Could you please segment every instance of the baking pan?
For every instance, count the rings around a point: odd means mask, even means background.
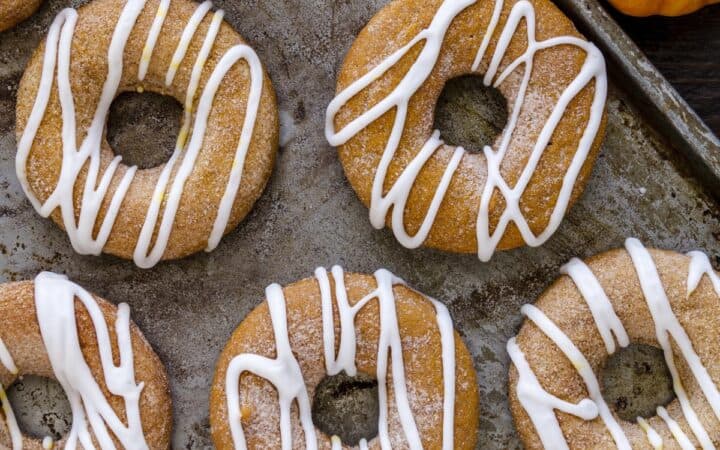
[[[108,256],[90,257],[75,255],[64,233],[50,221],[41,218],[26,199],[15,176],[14,114],[16,89],[27,59],[44,36],[53,16],[66,5],[78,6],[82,1],[48,0],[32,18],[11,31],[0,34],[0,187],[0,276],[4,280],[29,279],[42,269],[65,273],[86,288],[114,302],[129,302],[134,318],[167,367],[171,381],[175,414],[174,448],[195,449],[211,447],[208,418],[208,396],[215,360],[233,329],[263,298],[264,287],[272,282],[287,283],[311,276],[315,267],[339,264],[352,271],[370,272],[386,266],[420,290],[447,303],[458,328],[474,356],[481,393],[480,448],[519,448],[506,400],[508,359],[504,345],[521,324],[520,305],[533,301],[558,275],[558,268],[572,256],[584,257],[623,245],[624,238],[635,235],[648,245],[683,251],[700,248],[708,252],[716,264],[720,263],[719,142],[594,0],[557,0],[560,5],[606,54],[611,74],[607,133],[600,158],[581,200],[573,207],[555,236],[541,248],[525,248],[497,254],[490,263],[482,263],[475,257],[401,248],[388,230],[376,231],[370,226],[367,210],[358,200],[343,175],[335,150],[328,145],[323,135],[324,110],[334,94],[336,73],[356,34],[387,0],[232,0],[215,2],[227,12],[226,19],[253,45],[269,71],[277,91],[286,146],[280,150],[277,165],[267,189],[247,219],[223,240],[217,251],[159,265],[151,270],[140,270],[131,263]],[[26,390],[42,390],[42,386],[26,386]]]

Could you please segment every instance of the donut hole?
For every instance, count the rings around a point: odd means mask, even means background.
[[[442,137],[447,144],[461,147],[471,152],[481,152],[486,145],[490,147],[505,127],[508,119],[508,109],[507,100],[498,89],[484,84],[482,75],[463,75],[449,80],[445,85],[437,102],[434,119],[434,128],[440,131]]]
[[[378,386],[377,380],[364,374],[350,376],[343,372],[337,375],[327,376],[320,382],[315,391],[312,408],[312,418],[316,427],[329,436],[338,436],[345,445],[356,446],[362,438],[368,441],[378,435],[378,419],[379,415]]]
[[[49,437],[56,441],[60,440],[70,429],[72,422],[72,413],[70,404],[61,385],[54,379],[31,375],[26,375],[14,382],[7,390],[7,396],[20,430],[26,435],[40,440]]]
[[[150,169],[161,165],[167,162],[173,153],[180,128],[183,109],[181,104],[173,97],[150,92],[139,93],[135,92],[123,92],[113,102],[108,113],[107,132],[107,140],[116,155],[122,156],[124,164],[131,166],[135,165],[142,169]]]
[[[622,419],[635,422],[638,417],[648,418],[656,415],[656,411],[659,406],[665,406],[675,399],[671,374],[667,366],[662,349],[653,346],[641,344],[632,344],[617,351],[609,357],[601,373],[602,383],[602,393],[607,403]]]

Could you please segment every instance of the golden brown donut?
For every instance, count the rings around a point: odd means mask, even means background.
[[[10,29],[33,14],[40,7],[41,0],[3,0],[0,4],[0,32]]]
[[[256,54],[223,19],[223,11],[210,12],[210,3],[197,4],[188,0],[158,0],[118,2],[113,0],[95,0],[77,11],[68,9],[61,12],[48,33],[48,41],[36,50],[26,69],[18,91],[16,136],[18,140],[17,173],[35,207],[45,216],[49,215],[67,231],[74,248],[82,254],[108,253],[130,259],[147,268],[160,260],[180,258],[203,249],[210,250],[245,217],[262,191],[272,170],[278,142],[278,120],[274,90]],[[164,165],[140,171],[120,163],[113,172],[114,155],[103,133],[109,102],[119,93],[138,89],[172,96],[186,106],[174,156]],[[61,94],[58,79],[69,71],[59,69],[56,76],[43,77],[42,71],[58,56],[55,67],[62,68],[65,36],[70,44],[69,91]],[[113,177],[106,190],[98,187],[99,212],[87,190],[94,189],[105,175]],[[62,137],[62,125],[74,128],[76,141]],[[128,28],[118,27],[120,17],[134,25]],[[43,108],[43,90],[53,86]],[[111,48],[111,39],[117,29],[116,46]],[[159,184],[167,167],[167,184]],[[31,120],[32,108],[38,108],[38,116]],[[60,106],[62,98],[75,109]],[[86,154],[73,154],[73,149],[84,149]]]
[[[406,448],[409,439],[428,449],[474,449],[477,439],[478,413],[478,391],[471,356],[457,333],[444,306],[407,287],[386,270],[380,270],[373,276],[349,273],[345,275],[340,267],[333,267],[331,276],[323,269],[316,270],[316,278],[299,281],[284,288],[273,284],[266,290],[267,300],[250,313],[232,335],[218,361],[211,393],[210,414],[213,441],[218,449],[244,448],[242,442],[250,449],[280,448],[284,441],[295,449],[312,448],[352,448],[314,427],[309,408],[317,387],[326,376],[345,372],[353,377],[356,372],[377,379],[379,392],[387,386],[387,402],[380,401],[379,412],[386,410],[389,418],[387,435],[380,435],[360,444],[359,448],[378,449],[384,436],[394,448]],[[286,439],[281,437],[281,416],[287,414],[286,426],[292,426],[292,432]],[[378,367],[379,354],[384,354],[391,374]],[[400,418],[399,412],[402,407],[408,407],[410,424]],[[298,405],[281,412],[280,403],[290,408],[291,403]],[[332,318],[333,323],[324,328],[324,322]],[[407,405],[401,400],[405,394],[408,399]],[[379,418],[380,430],[385,422]],[[449,395],[454,386],[455,396]],[[402,423],[409,427],[405,433]]]
[[[337,96],[328,107],[326,132],[329,142],[337,147],[347,177],[362,202],[368,207],[374,228],[391,227],[397,239],[407,248],[425,246],[458,253],[477,252],[480,258],[487,261],[496,249],[511,249],[525,244],[539,246],[557,229],[567,208],[578,198],[594,164],[604,133],[607,82],[603,57],[594,45],[584,40],[570,21],[548,0],[493,0],[393,0],[369,21],[350,48],[337,78]],[[504,132],[480,154],[444,144],[433,128],[435,106],[447,80],[468,74],[483,75],[485,84],[493,84],[506,97],[510,116]]]
[[[695,252],[684,255],[668,251],[646,249],[636,239],[628,239],[625,250],[614,250],[591,258],[585,263],[574,258],[563,270],[565,274],[543,293],[534,305],[525,305],[522,310],[526,319],[517,337],[510,340],[508,348],[512,361],[509,377],[510,404],[516,426],[525,448],[616,448],[707,448],[720,445],[720,423],[717,418],[720,406],[717,384],[720,379],[720,361],[718,357],[720,320],[720,279],[703,253]],[[612,404],[606,404],[599,387],[600,372],[613,352],[631,344],[651,345],[662,349],[672,377],[676,398],[664,407],[658,407],[655,416],[630,422],[619,417]]]
[[[73,427],[53,448],[63,448],[69,440],[79,438],[83,448],[88,448],[85,442],[92,442],[95,448],[109,448],[100,433],[118,448],[132,448],[169,449],[172,424],[172,408],[166,373],[160,360],[135,324],[129,320],[129,308],[123,304],[119,308],[91,294],[59,275],[43,272],[35,280],[3,284],[0,288],[0,393],[0,448],[22,448],[30,450],[48,448],[48,437],[44,442],[21,434],[2,387],[11,385],[20,376],[33,375],[55,379],[62,385],[73,409]],[[98,420],[102,426],[90,425],[87,420]]]

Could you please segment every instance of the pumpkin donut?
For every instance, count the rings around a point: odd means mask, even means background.
[[[316,269],[316,279],[306,279],[282,288],[274,283],[266,289],[267,300],[250,313],[232,335],[218,361],[210,398],[210,417],[213,441],[218,449],[315,448],[334,449],[359,448],[363,449],[398,448],[469,449],[476,448],[478,420],[478,394],[471,356],[453,327],[448,311],[442,304],[409,288],[385,269],[377,271],[374,276],[344,273],[340,267],[333,267],[331,278],[325,269]],[[357,442],[345,442],[318,423],[314,424],[316,409],[311,403],[322,380],[343,373],[350,376],[372,377],[377,380],[378,436],[364,436]]]
[[[210,250],[245,217],[262,191],[272,170],[278,142],[278,121],[275,94],[257,55],[225,21],[221,10],[212,13],[210,1],[198,5],[190,0],[95,0],[78,10],[64,9],[51,25],[46,42],[35,51],[20,83],[17,107],[17,173],[25,192],[41,215],[48,216],[65,229],[75,250],[84,255],[104,252],[135,261],[139,267],[151,267],[160,260],[180,258],[203,249]],[[106,140],[104,132],[109,106],[119,92],[143,89],[173,97],[184,105],[183,120],[173,155],[165,165],[142,170],[122,164]]]
[[[0,4],[0,32],[13,28],[17,24],[31,16],[40,7],[41,0],[3,0]]]
[[[0,316],[2,320],[0,331],[0,447],[18,449],[81,448],[169,449],[172,421],[171,401],[165,369],[154,351],[130,318],[129,308],[125,303],[117,307],[89,293],[63,276],[44,271],[31,281],[4,284],[0,286]],[[59,442],[53,443],[49,437],[41,441],[22,434],[3,388],[24,375],[34,375],[56,379],[64,389],[73,413],[71,430]]]
[[[347,177],[362,202],[370,208],[370,221],[377,230],[387,225],[401,244],[409,248],[424,246],[459,253],[477,253],[481,260],[489,260],[496,249],[509,249],[524,245],[539,246],[556,231],[567,209],[579,196],[597,156],[604,132],[607,83],[604,60],[599,50],[580,35],[570,21],[549,0],[489,1],[465,0],[394,0],[381,10],[360,33],[348,53],[337,80],[337,96],[329,105],[326,118],[326,137],[338,150]],[[506,128],[493,144],[485,146],[483,153],[473,153],[445,143],[433,128],[435,107],[447,80],[469,74],[483,74],[485,85],[496,87],[507,100],[509,115]]]
[[[696,251],[685,255],[672,252],[646,249],[635,239],[628,239],[625,250],[611,251],[589,259],[586,264],[576,258],[563,268],[563,275],[532,305],[526,305],[521,309],[526,319],[517,337],[510,340],[507,347],[512,361],[509,377],[510,404],[517,429],[526,448],[620,448],[658,448],[673,449],[712,448],[720,444],[720,395],[717,384],[720,380],[719,338],[717,331],[720,327],[720,279],[705,254]],[[599,373],[615,350],[631,344],[649,345],[662,349],[676,397],[665,406],[656,407],[656,415],[631,421],[620,418],[613,406],[606,403],[600,388]]]

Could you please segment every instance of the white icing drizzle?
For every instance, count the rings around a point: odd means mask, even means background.
[[[108,75],[91,125],[83,142],[77,148],[74,101],[69,80],[70,54],[77,13],[74,9],[65,9],[57,16],[48,33],[41,79],[36,100],[19,144],[16,159],[16,171],[26,194],[41,215],[47,217],[58,207],[61,211],[64,225],[74,249],[81,254],[100,254],[109,236],[122,203],[137,170],[135,166],[128,168],[114,193],[96,238],[93,233],[103,201],[108,193],[111,181],[122,160],[116,156],[104,173],[100,173],[100,144],[109,107],[118,90],[123,67],[123,52],[131,31],[145,4],[145,0],[128,0],[120,16],[108,50]],[[239,188],[245,159],[253,133],[262,92],[263,76],[261,63],[253,50],[245,45],[238,45],[228,50],[214,69],[201,95],[193,118],[193,105],[202,72],[219,30],[224,13],[220,10],[214,14],[204,42],[193,68],[187,91],[183,123],[174,152],[158,179],[132,258],[139,267],[150,268],[159,262],[167,246],[186,181],[193,171],[196,159],[203,143],[206,126],[216,92],[230,68],[242,59],[249,65],[251,84],[243,127],[226,189],[219,205],[206,250],[210,251],[217,247],[227,226],[235,197]],[[33,194],[26,176],[27,160],[36,134],[45,113],[53,83],[56,64],[58,90],[63,116],[63,157],[60,176],[56,188],[43,205]],[[184,29],[166,75],[166,84],[171,84],[199,25],[212,6],[210,0],[199,5]],[[161,0],[144,46],[138,72],[138,80],[143,82],[171,0]],[[80,172],[87,163],[88,172],[80,207],[80,214],[76,224],[72,192]],[[153,248],[150,247],[163,202],[165,206]],[[180,165],[171,184],[172,170],[180,159]]]
[[[350,306],[347,296],[342,268],[335,266],[331,269],[335,283],[335,290],[336,304],[339,311],[340,325],[340,346],[336,357],[335,344],[335,334],[334,319],[330,281],[325,268],[321,267],[315,270],[315,276],[319,284],[321,293],[324,349],[327,374],[332,376],[344,371],[350,376],[357,376],[357,370],[355,365],[356,335],[354,321],[356,315],[373,296],[374,292],[357,302],[354,306]]]
[[[208,13],[212,7],[212,2],[208,0],[199,5],[191,17],[181,35],[181,37],[175,52],[172,57],[171,61],[165,80],[166,87],[172,84],[178,68],[184,58],[190,43],[193,38],[196,31],[204,17]]]
[[[138,81],[144,81],[154,49],[155,46],[169,9],[170,0],[160,0],[160,2],[154,19],[149,32],[147,40],[144,46],[138,70]]]
[[[291,405],[296,400],[305,437],[307,449],[317,450],[317,442],[314,426],[312,422],[311,405],[300,367],[291,349],[287,327],[287,311],[282,287],[274,283],[265,290],[275,337],[276,358],[272,359],[253,354],[244,354],[234,357],[229,364],[226,375],[226,391],[228,406],[228,419],[235,448],[246,449],[247,447],[241,421],[242,417],[240,405],[239,386],[240,377],[243,372],[249,372],[267,380],[273,384],[278,392],[281,416],[280,423],[282,450],[291,450],[292,444]]]
[[[374,274],[378,287],[351,306],[348,299],[342,267],[336,266],[331,269],[335,286],[335,300],[340,322],[340,343],[336,353],[332,287],[327,271],[319,267],[315,272],[321,295],[324,355],[327,375],[335,375],[343,371],[352,377],[358,373],[355,363],[356,347],[355,316],[371,301],[377,299],[380,311],[380,327],[377,362],[378,395],[379,399],[378,439],[382,449],[392,448],[389,433],[387,388],[388,356],[391,360],[393,389],[400,422],[410,449],[422,449],[421,439],[408,400],[403,353],[393,290],[393,285],[406,284],[387,270],[381,269]],[[228,406],[228,418],[235,447],[241,449],[247,448],[241,421],[241,411],[239,395],[239,382],[241,374],[247,371],[270,381],[277,389],[281,411],[281,440],[283,450],[291,448],[290,409],[293,401],[297,401],[308,450],[318,448],[305,381],[298,363],[290,349],[284,296],[281,287],[273,284],[266,291],[276,343],[276,359],[271,359],[251,354],[238,355],[230,362],[226,377],[226,390]],[[449,312],[439,301],[426,297],[432,302],[437,314],[438,327],[441,339],[443,371],[443,450],[453,449],[454,439],[455,368],[455,349],[454,332]],[[336,435],[331,440],[332,449],[342,449],[342,443]],[[365,439],[358,444],[361,450],[369,448]]]
[[[484,261],[490,260],[510,222],[515,223],[528,245],[538,246],[545,242],[557,229],[567,209],[575,182],[600,127],[607,93],[607,82],[603,56],[593,44],[574,37],[557,37],[539,42],[535,40],[535,13],[531,2],[520,0],[514,6],[500,36],[484,79],[485,84],[498,86],[522,64],[525,70],[522,83],[497,151],[488,146],[484,148],[488,170],[488,177],[482,193],[477,223],[478,257]],[[387,112],[395,109],[395,117],[391,132],[373,180],[369,220],[376,229],[383,228],[389,208],[393,208],[391,227],[397,240],[405,247],[416,248],[426,241],[451,180],[465,153],[462,147],[455,148],[420,227],[414,237],[408,234],[404,224],[405,207],[412,188],[424,165],[443,144],[436,130],[398,178],[387,194],[383,195],[383,189],[388,170],[403,135],[410,100],[434,70],[448,29],[455,17],[477,0],[445,0],[440,6],[430,25],[405,45],[346,88],[328,105],[326,116],[326,138],[332,146],[343,145]],[[578,47],[587,53],[584,65],[572,83],[564,90],[541,132],[526,166],[512,189],[502,177],[500,167],[509,147],[530,81],[535,53],[560,44]],[[594,81],[594,96],[587,125],[567,173],[546,229],[538,235],[534,235],[518,204],[545,150],[569,103],[588,85]],[[423,47],[417,59],[397,86],[390,94],[340,130],[335,130],[335,118],[345,104],[388,71],[421,41]],[[528,49],[496,76],[512,37],[523,18],[527,24]],[[494,13],[481,44],[472,70],[477,71],[498,25],[504,1],[495,0]],[[494,232],[490,234],[489,213],[490,201],[495,190],[501,193],[507,205]]]
[[[430,298],[436,310],[438,325],[441,337],[443,372],[444,391],[443,404],[443,437],[442,450],[452,450],[454,447],[454,435],[455,393],[456,370],[455,351],[454,328],[450,314],[446,307],[437,300]]]
[[[21,431],[18,425],[13,411],[6,393],[1,383],[0,384],[0,407],[1,405],[5,417],[5,421],[11,438],[12,450],[21,450],[22,448],[23,439]]]
[[[341,450],[342,448],[342,443],[341,439],[337,436],[332,436],[331,441],[331,449],[334,450]],[[359,442],[358,446],[360,450],[366,450],[368,449],[368,445],[366,440],[362,438]]]
[[[43,340],[55,377],[63,388],[70,404],[73,417],[71,429],[66,438],[65,450],[77,449],[78,443],[85,449],[94,449],[93,441],[87,423],[92,427],[94,437],[103,449],[116,449],[109,431],[127,450],[148,450],[143,432],[139,406],[143,383],[136,384],[130,328],[130,314],[128,305],[123,303],[118,306],[115,326],[120,362],[119,367],[114,364],[109,331],[102,311],[92,295],[63,276],[44,271],[35,278],[35,305],[38,323]],[[95,331],[105,384],[110,393],[123,398],[127,419],[127,425],[117,416],[105,397],[83,355],[79,340],[75,318],[75,298],[80,301],[91,318]],[[0,399],[14,450],[22,449],[23,437],[5,392],[0,383]],[[2,340],[0,340],[0,363],[13,374],[17,374],[18,370]],[[51,437],[45,437],[42,442],[43,449],[52,449],[56,445]]]
[[[545,335],[549,337],[571,362],[585,383],[590,400],[597,406],[598,414],[605,424],[619,449],[624,450],[630,450],[631,448],[626,436],[607,405],[602,395],[599,382],[586,358],[568,337],[539,309],[532,305],[524,305],[520,311],[537,326]]]
[[[92,295],[63,276],[44,271],[35,278],[35,302],[40,330],[56,379],[63,388],[70,404],[73,416],[72,426],[67,436],[65,449],[76,449],[78,442],[86,449],[94,448],[92,438],[94,437],[103,449],[115,449],[109,430],[125,449],[148,449],[143,432],[139,406],[140,398],[144,383],[136,384],[128,305],[123,303],[118,306],[115,327],[120,364],[114,365],[109,330],[102,311]],[[75,318],[75,298],[80,301],[91,318],[95,331],[105,384],[110,393],[123,398],[127,419],[127,425],[117,416],[105,397],[82,353]],[[93,436],[89,432],[88,421],[92,428]]]
[[[12,450],[22,450],[23,437],[7,395],[1,382],[0,384],[0,405],[4,413],[6,425],[8,429],[12,446]],[[15,364],[13,359],[1,338],[0,339],[0,364],[13,375],[17,375],[19,371]],[[46,435],[42,442],[43,448],[51,450],[54,446],[53,439]]]
[[[697,416],[687,396],[675,364],[672,347],[669,337],[672,337],[686,361],[716,416],[720,419],[720,394],[695,351],[686,332],[673,312],[655,265],[650,254],[637,239],[627,239],[626,248],[632,259],[649,309],[654,320],[656,331],[656,337],[663,351],[668,368],[672,376],[674,390],[690,427],[704,449],[711,449],[715,448],[704,427]]]
[[[637,417],[636,419],[639,426],[645,431],[648,441],[654,450],[662,450],[663,446],[663,441],[661,437],[653,427],[642,417]]]
[[[599,411],[595,403],[588,399],[584,399],[575,404],[564,401],[544,390],[540,384],[513,336],[507,343],[507,351],[518,372],[518,378],[516,391],[519,401],[528,414],[545,448],[563,450],[569,448],[563,434],[554,412],[556,409],[586,420],[592,420],[598,416]]]
[[[679,425],[675,420],[670,417],[667,411],[663,406],[659,406],[656,411],[658,416],[663,419],[666,424],[677,442],[683,450],[693,450],[695,447],[687,436],[682,430]]]
[[[485,262],[491,258],[507,227],[511,222],[516,225],[526,243],[531,246],[540,246],[557,230],[566,212],[577,177],[589,153],[601,124],[607,92],[607,81],[604,59],[600,52],[592,43],[570,36],[552,38],[539,42],[535,40],[535,13],[532,4],[526,1],[519,1],[513,7],[503,30],[485,77],[485,82],[488,86],[496,73],[517,28],[523,20],[527,23],[528,46],[526,52],[509,65],[496,79],[493,85],[497,88],[519,65],[525,65],[525,70],[520,89],[498,150],[494,151],[489,145],[484,150],[488,165],[488,178],[483,191],[477,226],[479,258]],[[510,144],[512,133],[519,117],[527,88],[530,82],[534,57],[538,51],[560,45],[574,46],[585,51],[587,55],[581,71],[561,95],[539,136],[527,163],[514,187],[510,187],[502,177],[501,166]],[[587,125],[571,163],[564,177],[561,189],[545,230],[538,235],[533,233],[520,207],[520,201],[555,130],[559,124],[569,103],[594,80],[594,96]],[[490,233],[489,212],[492,195],[498,189],[507,203],[493,234]]]
[[[341,450],[342,448],[342,442],[340,438],[334,435],[331,439],[331,445],[332,450]],[[359,442],[358,446],[360,450],[366,450],[368,449],[368,445],[366,440],[362,438]]]
[[[18,370],[10,353],[4,343],[0,337],[0,362],[6,369],[8,371],[12,374],[17,374]]]
[[[673,312],[651,255],[637,239],[630,238],[626,242],[626,249],[631,258],[656,329],[656,337],[664,353],[666,362],[673,380],[673,387],[686,420],[703,449],[715,448],[704,427],[691,405],[678,373],[669,337],[673,338],[717,418],[720,418],[720,393],[696,353],[686,332]],[[546,448],[567,448],[567,444],[558,423],[553,410],[558,409],[565,412],[577,406],[565,403],[548,393],[542,388],[513,338],[508,343],[508,352],[518,372],[517,395],[522,405],[532,420],[536,430]],[[587,303],[609,354],[615,351],[614,336],[623,347],[629,344],[627,334],[603,289],[588,267],[578,259],[573,259],[561,271],[571,276]],[[525,305],[521,311],[546,334],[563,352],[574,365],[584,380],[590,396],[619,448],[628,448],[627,438],[614,420],[597,388],[597,380],[584,357],[570,340],[541,310],[531,305]],[[720,280],[714,271],[707,256],[699,252],[691,252],[687,287],[688,297],[696,289],[703,275],[708,275],[717,293],[720,297]],[[670,417],[665,408],[659,407],[656,412],[664,421],[682,449],[691,449],[693,445],[676,421]],[[638,423],[645,431],[651,444],[657,448],[662,448],[662,440],[657,432],[642,418],[638,418]],[[608,412],[610,421],[603,418],[603,410]],[[595,419],[589,416],[585,420]]]
[[[714,270],[710,261],[707,255],[698,251],[693,251],[688,253],[688,255],[691,259],[689,267],[689,273],[687,287],[687,296],[689,297],[697,288],[703,276],[708,276],[717,295],[720,296],[720,279]]]
[[[597,279],[587,265],[578,258],[574,258],[559,270],[562,274],[567,274],[571,278],[585,300],[590,310],[607,350],[608,354],[613,354],[616,348],[615,338],[621,347],[629,346],[629,338],[625,329],[615,312],[609,299]]]
[[[8,429],[11,438],[12,450],[20,450],[22,447],[22,434],[7,396],[2,383],[0,383],[0,405],[4,413],[6,425]],[[11,355],[0,337],[0,364],[8,371],[14,375],[18,373],[18,370]]]
[[[43,438],[42,445],[43,449],[48,450],[49,450],[53,449],[55,445],[54,440],[49,436],[45,436],[47,437]]]
[[[379,403],[379,437],[382,449],[391,448],[389,433],[389,425],[387,393],[388,355],[391,359],[394,392],[398,414],[406,438],[411,449],[421,449],[422,445],[418,430],[408,401],[402,346],[393,291],[393,285],[401,281],[389,272],[381,269],[374,274],[378,285],[376,294],[380,308],[380,335],[378,344],[377,369],[376,375],[378,383]]]
[[[256,53],[249,46],[235,46],[225,55],[218,66],[222,68],[224,63],[229,71],[230,65],[241,59],[245,60],[249,65],[251,76],[251,85],[246,114],[240,139],[232,166],[228,184],[222,198],[208,243],[206,251],[211,251],[216,248],[227,226],[235,197],[240,185],[244,164],[252,137],[262,92],[263,76],[261,63]],[[210,79],[219,85],[221,79]],[[211,101],[207,108],[211,106]]]

